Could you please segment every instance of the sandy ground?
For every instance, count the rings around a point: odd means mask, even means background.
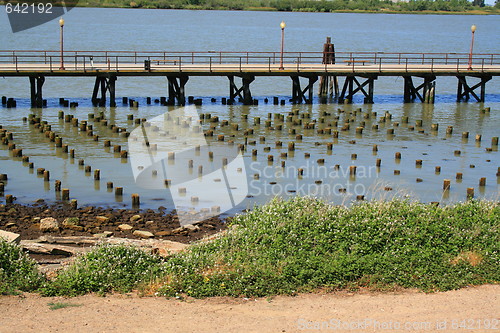
[[[412,291],[397,293],[356,293],[310,294],[293,297],[277,297],[270,299],[243,299],[217,298],[181,301],[173,299],[140,297],[128,295],[117,295],[102,297],[91,295],[74,298],[45,298],[34,295],[0,297],[0,332],[193,332],[283,332],[316,331],[322,327],[322,331],[377,332],[451,332],[456,331],[493,332],[487,329],[491,325],[500,331],[500,285],[489,285],[441,293],[428,294]],[[50,302],[64,302],[75,306],[52,310],[48,307]]]

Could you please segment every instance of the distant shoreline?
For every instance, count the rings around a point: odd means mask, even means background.
[[[386,8],[363,10],[365,9],[349,9],[327,10],[316,10],[313,8],[294,8],[290,10],[284,10],[279,8],[271,7],[248,6],[241,8],[217,7],[210,7],[191,5],[169,6],[162,6],[164,7],[149,5],[137,4],[133,1],[121,4],[106,4],[102,5],[89,2],[77,2],[75,7],[82,8],[104,8],[141,9],[156,9],[179,10],[188,10],[243,11],[290,12],[307,13],[345,13],[368,14],[403,14],[426,15],[500,15],[500,8],[492,7],[476,8],[469,10],[456,11],[452,10],[448,11],[440,10],[415,10],[393,9]],[[0,1],[0,5],[6,5],[7,1]],[[23,3],[23,1],[9,1],[11,3]],[[60,5],[60,3],[55,2],[54,6]],[[70,3],[68,0],[66,4]]]

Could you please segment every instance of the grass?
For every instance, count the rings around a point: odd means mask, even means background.
[[[4,239],[0,238],[0,294],[16,294],[20,291],[34,291],[43,283],[43,276],[38,272],[36,263],[27,256],[18,245],[6,242]]]
[[[296,198],[289,201],[276,200],[247,214],[237,216],[233,221],[233,225],[225,236],[211,243],[192,246],[189,251],[175,256],[167,262],[167,274],[164,279],[164,285],[159,288],[159,293],[168,296],[186,295],[196,297],[223,296],[263,296],[313,291],[321,288],[326,290],[368,288],[382,290],[393,288],[418,288],[425,291],[449,290],[466,286],[500,282],[499,249],[499,233],[500,209],[497,203],[471,201],[447,207],[400,201],[362,203],[349,208],[329,205],[321,201],[308,198]]]
[[[140,284],[147,282],[162,274],[161,272],[163,268],[162,261],[159,257],[148,254],[138,248],[122,245],[113,246],[109,245],[102,245],[95,248],[89,252],[78,257],[75,262],[60,272],[58,276],[53,280],[47,283],[41,290],[42,294],[48,296],[54,296],[58,295],[67,296],[75,296],[93,292],[104,294],[110,292],[130,292]]]
[[[278,199],[232,219],[227,232],[211,242],[200,242],[165,260],[134,247],[102,245],[79,257],[53,280],[44,282],[35,265],[16,245],[0,242],[0,291],[6,293],[37,290],[45,296],[74,296],[89,293],[128,292],[137,290],[147,295],[161,295],[180,298],[222,296],[245,297],[271,296],[281,294],[292,295],[300,292],[368,289],[384,291],[405,288],[416,288],[428,292],[450,290],[472,285],[500,282],[500,207],[499,202],[469,201],[448,206],[438,206],[401,200],[377,201],[356,204],[350,207],[334,206],[313,198],[297,197],[286,201]],[[52,303],[55,309],[73,305]]]
[[[82,305],[80,304],[69,303],[63,302],[49,302],[48,305],[50,310],[56,310],[71,307],[78,307]]]

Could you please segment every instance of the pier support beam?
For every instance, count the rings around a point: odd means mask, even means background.
[[[43,107],[43,98],[42,91],[43,85],[45,81],[45,77],[43,76],[30,76],[29,79],[30,79],[31,101],[31,107],[34,108],[39,108]]]
[[[236,97],[239,97],[245,105],[249,105],[253,104],[253,99],[251,94],[250,85],[256,78],[253,76],[242,76],[242,86],[238,88],[234,81],[234,76],[228,76],[229,81],[230,85],[229,84],[230,90],[230,100],[234,101]]]
[[[364,103],[371,104],[373,103],[374,87],[374,82],[378,76],[366,77],[364,82],[360,83],[355,76],[347,76],[345,80],[343,88],[339,96],[339,102],[347,101],[348,103],[352,103],[353,97],[356,93],[361,92],[364,96]],[[368,91],[365,90],[365,88],[368,84]]]
[[[417,98],[423,103],[434,103],[435,87],[435,81],[436,77],[433,75],[429,75],[427,76],[422,76],[423,80],[423,83],[416,87],[414,85],[412,76],[403,76],[404,80],[404,102],[407,103],[413,102]]]
[[[108,78],[103,76],[97,76],[94,87],[92,98],[92,103],[94,106],[98,106],[102,107],[106,105],[106,94],[109,90],[110,96],[110,107],[116,107],[115,94],[115,84],[117,77],[115,76],[109,76]],[[98,98],[99,93],[100,93],[100,97]]]
[[[338,97],[339,93],[339,89],[337,76],[327,75],[323,75],[320,77],[319,88],[319,96],[323,98],[328,97],[334,97],[332,96]],[[331,37],[327,37],[324,45],[323,52],[323,57],[322,64],[335,64],[335,48],[333,43],[331,43]]]
[[[492,76],[484,76],[478,77],[481,81],[471,87],[467,82],[466,76],[457,76],[458,80],[457,98],[457,102],[465,101],[469,101],[471,94],[475,98],[477,102],[485,102],[485,91],[486,83],[491,80]],[[478,96],[475,92],[476,88],[480,88],[480,95]]]
[[[189,76],[167,76],[168,84],[168,105],[175,105],[177,101],[177,105],[185,105],[186,100],[185,95],[185,86],[189,79]]]
[[[307,104],[311,104],[313,97],[313,87],[314,83],[318,80],[318,76],[302,76],[309,79],[308,86],[304,89],[301,88],[300,81],[300,76],[291,76],[292,82],[292,102],[295,103],[299,103],[299,104],[303,102]],[[306,93],[309,94],[306,99]]]

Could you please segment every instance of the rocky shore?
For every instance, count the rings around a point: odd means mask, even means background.
[[[217,217],[213,217],[201,222],[181,227],[174,212],[168,212],[162,206],[157,210],[135,210],[106,208],[89,206],[75,209],[66,204],[47,205],[44,201],[40,200],[32,206],[27,206],[18,204],[0,205],[0,230],[8,231],[20,235],[21,240],[29,240],[36,239],[42,236],[55,236],[62,237],[73,236],[114,237],[134,239],[151,239],[166,240],[184,243],[188,243],[211,235],[225,229],[225,221]]]

